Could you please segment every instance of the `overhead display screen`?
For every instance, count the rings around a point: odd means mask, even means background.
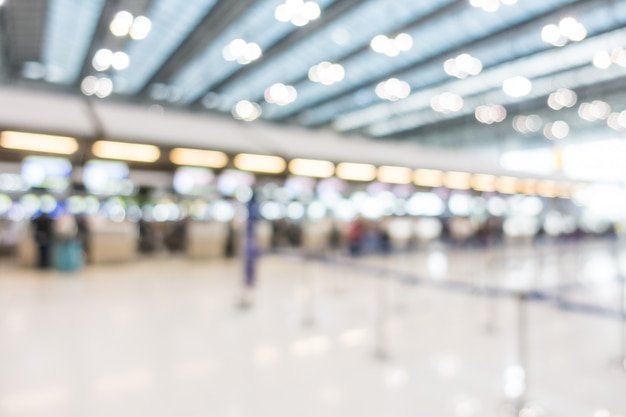
[[[70,176],[72,171],[72,167],[71,163],[68,159],[59,157],[29,156],[22,161],[21,168],[21,176],[24,182],[31,188],[42,188],[54,191],[62,191],[68,188],[70,181]]]

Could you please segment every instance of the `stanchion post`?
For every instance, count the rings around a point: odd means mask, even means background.
[[[388,283],[389,278],[387,274],[384,274],[376,277],[376,306],[375,329],[376,344],[374,354],[375,357],[379,359],[384,360],[389,357],[388,336],[388,322],[389,296],[388,292],[389,288]]]
[[[523,373],[522,389],[516,403],[516,407],[518,415],[524,408],[526,403],[529,385],[528,370],[527,334],[527,306],[528,294],[522,292],[517,294],[517,354],[518,364]]]
[[[303,326],[309,327],[315,325],[315,282],[314,271],[312,271],[312,264],[316,260],[306,253],[303,259],[303,309],[302,322]],[[307,265],[310,261],[311,265]]]
[[[620,366],[626,371],[626,275],[619,273],[620,281],[620,294],[621,304],[619,312],[618,321],[620,328],[620,339],[621,344],[620,359]]]

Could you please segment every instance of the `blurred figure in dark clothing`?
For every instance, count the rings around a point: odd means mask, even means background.
[[[32,220],[35,241],[38,249],[38,259],[37,264],[39,268],[44,269],[50,267],[50,256],[53,237],[53,219],[46,213],[42,213]]]

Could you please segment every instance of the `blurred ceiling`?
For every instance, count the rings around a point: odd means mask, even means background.
[[[552,146],[552,141],[607,137],[626,127],[626,99],[626,51],[626,0],[318,0],[314,2],[286,0],[0,0],[2,20],[0,70],[3,83],[41,90],[68,92],[98,100],[177,109],[195,113],[254,119],[259,111],[261,120],[368,137],[378,140],[394,138],[434,147],[465,148]]]

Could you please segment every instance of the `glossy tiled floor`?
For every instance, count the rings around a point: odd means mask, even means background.
[[[132,264],[89,266],[75,275],[19,269],[6,260],[0,264],[0,416],[124,417],[128,416],[307,417],[512,416],[505,391],[515,390],[504,372],[518,362],[516,291],[539,290],[526,305],[527,334],[525,340],[528,405],[522,416],[603,417],[626,417],[626,371],[620,367],[620,323],[616,316],[620,298],[615,247],[605,242],[491,250],[446,250],[435,246],[416,253],[358,259],[356,263],[335,257],[333,262],[305,261],[294,255],[268,255],[259,263],[259,283],[252,308],[243,311],[235,307],[240,291],[240,264],[236,261],[194,261],[171,257],[144,259]],[[385,360],[376,356],[382,347],[389,356]]]

